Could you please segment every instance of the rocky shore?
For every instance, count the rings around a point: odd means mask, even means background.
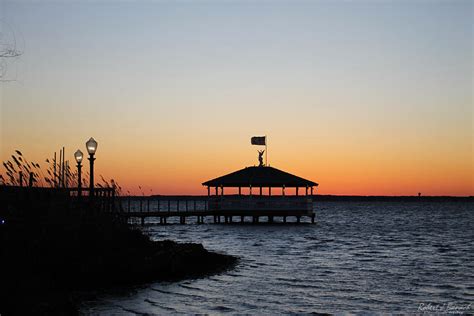
[[[140,231],[132,229],[107,215],[89,217],[73,217],[69,216],[44,222],[23,221],[6,223],[0,227],[1,249],[0,315],[19,314],[52,315],[77,313],[77,292],[124,285],[131,285],[162,280],[176,280],[189,277],[197,277],[222,271],[231,267],[236,263],[237,258],[228,255],[209,252],[202,245],[189,243],[183,244],[168,240],[160,241],[152,241]]]

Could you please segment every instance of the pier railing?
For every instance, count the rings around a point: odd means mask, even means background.
[[[120,210],[127,213],[172,212],[227,211],[292,211],[312,213],[313,207],[311,196],[260,196],[256,195],[252,196],[174,196],[163,196],[126,196],[118,197]]]
[[[118,197],[118,204],[121,211],[122,217],[129,219],[139,219],[143,226],[146,218],[152,218],[159,219],[160,224],[166,224],[168,218],[179,218],[179,223],[186,223],[186,218],[196,217],[196,223],[204,223],[206,217],[210,217],[214,219],[214,223],[221,223],[221,217],[224,223],[232,222],[234,217],[240,218],[240,222],[244,222],[246,217],[251,218],[253,223],[259,223],[259,218],[266,217],[268,222],[273,222],[274,217],[280,217],[285,224],[288,217],[295,217],[298,224],[301,217],[308,217],[313,223],[315,215],[313,211],[312,198],[308,196],[240,196],[226,195],[228,196],[126,196]]]
[[[124,196],[118,197],[118,203],[121,211],[127,213],[160,212],[185,212],[208,211],[208,197],[202,196],[173,196],[162,195],[158,196]]]
[[[232,222],[232,217],[240,217],[243,223],[245,217],[252,217],[254,222],[258,222],[260,217],[268,217],[268,221],[273,221],[273,217],[282,217],[285,223],[287,217],[296,217],[298,222],[301,216],[310,217],[314,222],[314,216],[311,197],[305,196],[296,197],[292,196],[201,196],[116,196],[115,188],[94,188],[94,196],[90,196],[90,191],[87,187],[80,190],[76,188],[51,188],[0,186],[0,218],[5,219],[25,220],[61,216],[65,214],[78,214],[82,217],[99,213],[110,213],[121,220],[126,220],[132,218],[140,218],[143,224],[145,218],[154,217],[159,218],[161,223],[166,223],[167,218],[179,216],[181,224],[185,222],[185,218],[196,217],[198,223],[203,223],[206,216],[214,217],[214,222],[220,222],[222,216],[225,222]]]
[[[77,188],[70,188],[66,189],[69,194],[69,197],[74,207],[83,208],[88,207],[101,212],[108,212],[121,211],[117,208],[116,201],[116,190],[113,188],[94,188],[93,192],[93,196],[91,197],[89,188],[81,188],[80,190]]]

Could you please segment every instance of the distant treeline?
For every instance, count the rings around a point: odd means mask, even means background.
[[[468,202],[474,202],[474,197],[472,196],[463,197],[447,196],[363,196],[337,195],[315,195],[314,198],[315,201],[341,201],[368,202],[375,201],[398,202],[452,202],[457,201]]]
[[[313,201],[333,201],[370,202],[375,201],[398,202],[474,202],[474,196],[457,197],[455,196],[369,196],[347,195],[313,195]],[[205,200],[208,195],[153,195],[145,198],[160,199],[164,200],[168,199],[177,200]],[[137,199],[145,197],[143,196],[122,196],[122,198],[130,198]],[[298,197],[294,195],[288,195],[284,197],[291,199]],[[235,197],[239,195],[224,195],[228,197],[231,196]],[[279,195],[274,195],[274,197],[282,197]],[[259,196],[256,193],[255,196]]]

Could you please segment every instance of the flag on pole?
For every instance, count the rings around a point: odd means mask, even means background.
[[[251,138],[251,144],[254,145],[261,145],[265,146],[266,144],[266,136],[256,136]]]

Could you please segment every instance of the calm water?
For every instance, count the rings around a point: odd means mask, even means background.
[[[417,312],[420,304],[458,304],[474,303],[474,203],[462,203],[320,202],[315,206],[318,224],[288,225],[197,225],[193,224],[160,226],[154,224],[143,229],[154,239],[171,239],[186,242],[200,242],[208,249],[238,256],[242,259],[235,269],[218,275],[173,283],[158,282],[131,289],[118,289],[98,294],[97,299],[83,303],[82,312],[89,314],[130,314],[207,313],[211,314],[230,313],[257,313],[262,314],[340,312]]]

